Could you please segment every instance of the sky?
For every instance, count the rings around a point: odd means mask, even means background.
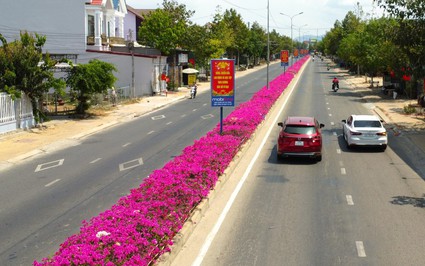
[[[294,0],[290,1],[286,0],[175,0],[180,4],[186,5],[186,9],[195,11],[191,19],[195,24],[203,25],[213,20],[214,14],[216,14],[219,6],[222,14],[227,9],[235,9],[247,25],[257,21],[267,32],[267,24],[270,32],[275,30],[282,35],[291,36],[291,19],[293,28],[292,33],[293,38],[297,39],[301,36],[311,35],[312,36],[322,36],[333,27],[336,20],[342,21],[349,11],[358,12],[357,3],[359,3],[364,14],[363,18],[380,17],[383,13],[372,0]],[[151,0],[147,1],[139,0],[126,0],[127,4],[136,9],[153,9],[162,7],[163,0]],[[267,18],[267,10],[269,10],[269,18]]]

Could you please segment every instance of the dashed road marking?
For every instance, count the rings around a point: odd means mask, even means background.
[[[48,187],[60,181],[60,179],[57,179],[45,185],[45,187]]]
[[[141,158],[140,158],[126,162],[123,163],[119,165],[120,172],[121,171],[122,171],[130,169],[138,166],[143,165],[143,159]]]
[[[201,116],[202,119],[207,119],[212,118],[215,116],[211,114],[208,114],[206,115]]]
[[[358,256],[359,257],[366,257],[365,249],[362,241],[356,241],[356,245]]]
[[[153,134],[155,131],[151,131],[146,134],[148,135]]]
[[[159,116],[154,116],[150,118],[153,120],[158,120],[166,118],[165,117],[165,115],[157,115]]]
[[[61,160],[58,160],[42,164],[39,164],[36,169],[35,172],[37,172],[45,170],[56,167],[63,165],[64,159],[59,159]]]
[[[329,114],[330,118],[332,115],[333,114]]]
[[[127,143],[123,145],[122,146],[122,147],[126,147],[130,145],[132,143]]]
[[[98,158],[94,160],[89,163],[92,164],[97,162],[101,160],[103,158]]]
[[[333,134],[335,136],[337,136],[337,132],[334,131]]]
[[[181,115],[182,118],[187,116],[185,115],[187,114],[185,114]]]
[[[345,168],[341,168],[341,173],[342,175],[346,175],[346,169]]]
[[[169,121],[171,122],[166,123],[166,125],[169,125],[173,123],[174,122]]]
[[[336,124],[333,122],[331,122],[331,125],[334,126]]]
[[[353,199],[351,195],[346,195],[347,204],[350,205],[354,205]]]
[[[196,109],[191,110],[194,112],[195,112],[198,110]]]
[[[336,150],[337,154],[341,154],[341,149],[338,149]]]

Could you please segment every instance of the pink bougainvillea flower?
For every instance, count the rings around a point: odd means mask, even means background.
[[[178,233],[196,205],[214,188],[219,177],[229,165],[240,148],[252,135],[265,118],[269,110],[287,87],[298,72],[308,57],[304,57],[292,66],[285,72],[270,82],[269,88],[263,87],[248,101],[237,106],[223,121],[223,131],[221,135],[219,124],[204,136],[183,150],[181,154],[166,164],[163,168],[155,170],[143,182],[138,188],[132,189],[128,195],[119,199],[117,203],[107,210],[88,221],[83,221],[79,233],[71,236],[61,244],[59,250],[50,258],[45,258],[40,262],[35,261],[34,265],[38,266],[45,265],[104,265],[108,266],[117,265],[148,265],[155,261],[161,254],[169,251],[169,247],[173,244],[172,239]]]

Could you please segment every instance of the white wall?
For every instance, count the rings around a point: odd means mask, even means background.
[[[77,54],[85,51],[85,4],[86,0],[39,0],[35,1],[21,0],[8,0],[6,1],[1,1],[0,14],[0,33],[6,38],[8,42],[20,39],[19,32],[25,30],[47,36],[47,41],[42,50],[50,53],[67,54]]]
[[[132,32],[132,40],[134,40],[134,42],[137,38],[137,31],[135,23],[136,19],[136,15],[131,12],[128,12],[125,17],[124,20],[124,37],[127,41],[128,37],[126,36],[129,34],[129,30],[133,31]]]
[[[91,52],[93,53],[88,53],[84,56],[84,60],[80,59],[78,60],[80,64],[88,63],[89,60],[95,58],[107,62],[114,64],[118,70],[118,72],[114,72],[114,74],[118,79],[116,82],[115,87],[122,87],[131,86],[132,80],[132,59],[131,55],[115,54],[106,53],[98,52]],[[154,66],[159,63],[159,58],[153,57],[154,58],[148,57],[134,56],[135,89],[136,97],[138,97],[152,94],[152,77]],[[161,61],[163,65],[166,61],[166,57],[162,57]]]

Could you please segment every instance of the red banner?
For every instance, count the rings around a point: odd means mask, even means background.
[[[281,66],[288,66],[289,62],[289,50],[282,50],[280,55],[281,59]]]
[[[212,59],[211,62],[211,84],[212,106],[234,106],[235,84],[235,61],[227,59]]]

